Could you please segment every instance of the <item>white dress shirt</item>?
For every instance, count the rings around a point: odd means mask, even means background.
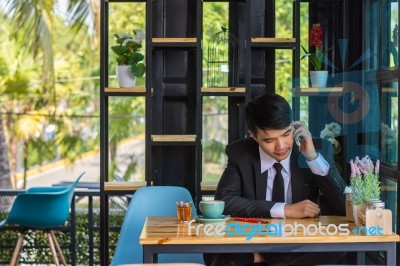
[[[285,202],[280,203],[276,203],[270,210],[272,218],[286,218],[284,214],[284,208],[285,204],[291,204],[292,202],[291,176],[290,163],[290,154],[287,158],[279,162],[282,166],[282,170],[281,172],[284,180]],[[260,158],[261,166],[261,173],[268,171],[268,175],[266,193],[266,200],[271,202],[272,198],[272,194],[273,182],[275,177],[276,171],[274,165],[277,161],[273,158],[267,154],[259,147]],[[306,161],[312,172],[317,175],[321,176],[325,176],[328,174],[330,166],[326,160],[318,153],[317,158],[311,161]]]

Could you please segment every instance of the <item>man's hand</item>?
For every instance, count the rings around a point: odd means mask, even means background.
[[[292,124],[295,130],[294,131],[293,135],[294,139],[299,139],[300,141],[299,151],[303,154],[308,161],[311,161],[317,158],[317,154],[312,140],[312,136],[305,122],[298,121],[294,121]]]
[[[284,207],[284,213],[286,218],[304,218],[311,217],[309,218],[317,217],[320,212],[320,210],[319,206],[310,200],[304,200],[302,201],[297,203],[291,204],[286,204]]]

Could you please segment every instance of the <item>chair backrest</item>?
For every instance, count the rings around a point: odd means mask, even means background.
[[[24,193],[17,195],[7,219],[7,223],[17,224],[22,226],[34,228],[47,228],[63,225],[68,218],[74,190],[84,173],[82,173],[76,180],[76,181],[69,186],[65,187],[35,187],[28,190]]]
[[[188,190],[182,187],[166,186],[152,186],[139,189],[134,194],[131,200],[122,225],[117,245],[111,265],[116,265],[138,263],[143,263],[143,247],[139,243],[139,239],[145,220],[147,216],[176,216],[176,201],[193,201],[193,200]],[[202,254],[179,254],[179,257],[175,254],[162,254],[159,258],[159,262],[190,262],[203,263],[203,259]],[[195,207],[193,204],[192,215],[198,215]]]
[[[68,198],[69,205],[70,207],[71,203],[73,197],[74,191],[77,186],[79,182],[82,177],[86,172],[84,172],[69,186],[68,193]]]

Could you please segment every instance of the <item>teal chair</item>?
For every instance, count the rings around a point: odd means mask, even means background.
[[[12,266],[18,264],[19,254],[23,245],[24,238],[28,230],[42,230],[47,232],[50,247],[54,263],[59,266],[56,249],[64,266],[67,265],[64,257],[62,254],[61,249],[55,236],[53,229],[64,224],[68,218],[74,190],[84,173],[82,173],[76,180],[74,183],[69,186],[51,187],[35,187],[28,189],[25,193],[18,194],[6,219],[0,222],[0,227],[9,224],[19,225],[20,229],[20,233],[10,264]]]
[[[138,241],[145,221],[147,216],[176,216],[176,202],[179,201],[193,201],[193,200],[188,190],[182,187],[168,186],[151,186],[141,188],[134,193],[131,200],[122,225],[117,245],[111,265],[114,266],[125,264],[143,263],[143,248]],[[199,263],[204,264],[203,257],[201,253],[195,254],[163,254],[159,255],[159,263],[180,263],[184,262],[191,263]],[[193,204],[192,215],[198,215],[195,207]]]

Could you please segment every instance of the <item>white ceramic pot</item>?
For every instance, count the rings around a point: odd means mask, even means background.
[[[131,68],[129,65],[118,65],[116,69],[117,78],[119,86],[122,88],[131,88],[135,87],[136,83],[136,77],[132,75]]]
[[[310,71],[310,74],[311,84],[313,88],[325,88],[327,84],[328,75],[328,71],[324,70],[322,71]]]

